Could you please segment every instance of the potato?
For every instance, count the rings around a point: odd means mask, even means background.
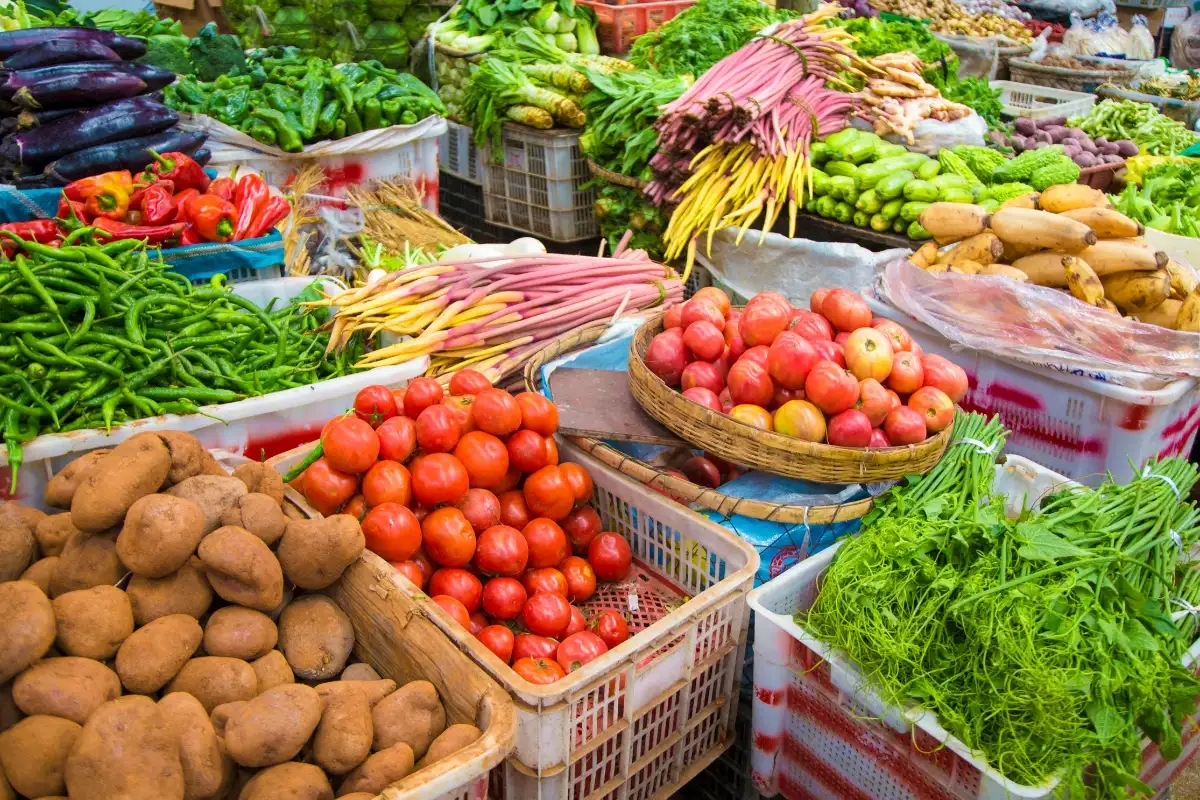
[[[212,656],[193,658],[185,663],[178,673],[167,685],[166,692],[185,691],[196,697],[210,714],[218,705],[239,700],[249,700],[257,694],[257,680],[254,671],[248,663],[239,659]]]
[[[0,517],[0,582],[16,580],[29,566],[35,560],[37,553],[37,544],[32,530],[21,521],[12,517]]]
[[[369,704],[372,708],[389,695],[396,691],[397,685],[395,681],[390,679],[378,679],[380,680],[368,681],[358,680],[354,681],[342,680],[323,683],[316,687],[317,691],[324,697],[327,703],[334,697],[346,692],[361,692],[365,694]]]
[[[134,621],[131,604],[125,592],[113,586],[97,586],[92,588],[65,593],[52,601],[56,620],[57,632],[57,645],[65,654],[103,660],[113,657],[121,644],[134,630]]]
[[[252,492],[239,498],[237,503],[223,513],[220,520],[222,525],[229,525],[242,527],[260,538],[269,546],[274,546],[283,534],[287,521],[277,501],[265,494]]]
[[[186,614],[173,614],[158,618],[133,632],[118,649],[115,661],[116,672],[128,693],[151,694],[160,689],[175,676],[195,652],[203,638],[203,632],[196,618]]]
[[[117,552],[123,564],[135,574],[153,578],[163,577],[176,571],[185,564],[194,553],[205,533],[203,513],[197,505],[189,500],[162,494],[152,494],[139,499],[130,506],[116,543]]]
[[[185,798],[212,798],[232,783],[235,769],[232,761],[225,752],[205,709],[193,696],[182,692],[167,694],[157,703],[165,718],[168,727],[180,742],[180,757],[185,789]]]
[[[0,800],[17,800],[17,795],[9,783],[1,765],[0,767]]]
[[[310,764],[295,762],[290,762],[274,766],[257,773],[246,784],[236,800],[333,800],[334,794],[327,778],[320,768]]]
[[[231,716],[225,726],[225,744],[230,755],[237,764],[247,767],[263,767],[287,762],[294,758],[312,735],[321,719],[323,701],[314,689],[301,684],[285,684],[273,688],[257,696]]]
[[[42,591],[48,594],[51,577],[59,559],[56,555],[37,560],[20,576],[19,580],[29,580],[37,584]]]
[[[55,566],[50,585],[50,597],[56,597],[65,593],[100,586],[113,586],[128,572],[117,555],[115,543],[118,531],[116,529],[92,535],[81,531],[75,533],[66,543]]]
[[[34,582],[22,580],[0,583],[0,654],[0,683],[5,683],[45,654],[54,643],[56,633],[54,611],[50,600]]]
[[[313,758],[327,773],[339,775],[349,772],[363,762],[371,752],[373,733],[371,709],[365,692],[342,692],[327,699],[313,742]]]
[[[24,716],[15,703],[12,696],[12,682],[0,684],[0,733],[14,725],[21,720]]]
[[[158,431],[157,434],[169,451],[171,463],[166,480],[167,485],[175,485],[189,478],[202,474],[205,461],[203,456],[208,454],[203,445],[192,434],[179,431]]]
[[[43,511],[11,501],[0,502],[0,521],[11,520],[18,521],[32,532],[47,515]]]
[[[45,715],[66,718],[82,726],[97,708],[121,695],[121,683],[116,673],[101,662],[87,658],[68,656],[41,660],[15,678],[12,690],[14,702],[27,715]]]
[[[338,796],[342,797],[355,792],[369,792],[377,794],[393,783],[402,779],[412,772],[414,765],[414,755],[410,745],[400,742],[373,754],[363,763],[347,776],[339,789]]]
[[[482,732],[474,725],[464,724],[456,724],[448,727],[433,741],[425,755],[415,767],[421,769],[446,757],[471,744],[482,736]]]
[[[91,467],[103,456],[112,450],[102,449],[89,452],[73,460],[50,479],[45,489],[43,499],[46,506],[69,510],[73,496],[81,479]]]
[[[258,688],[260,693],[278,685],[294,683],[295,679],[290,666],[282,652],[278,650],[274,650],[255,660],[251,664],[258,679]]]
[[[224,466],[219,463],[211,453],[206,450],[202,453],[201,475],[205,475],[223,477],[229,477],[230,473]]]
[[[84,726],[66,762],[65,780],[70,800],[183,800],[185,788],[178,738],[167,723],[166,715],[148,696],[128,695],[106,703],[95,711]]]
[[[367,663],[356,663],[347,666],[340,676],[340,680],[345,681],[371,681],[380,680],[381,677],[377,671]]]
[[[324,595],[306,595],[296,599],[283,610],[279,622],[279,645],[294,673],[300,678],[310,680],[329,680],[341,672],[353,648],[354,634],[350,620],[334,601]]]
[[[348,794],[338,796],[343,800],[373,800],[378,795],[373,792],[355,792]]]
[[[446,726],[446,716],[435,687],[431,682],[422,680],[410,682],[385,698],[373,708],[374,749],[383,750],[399,742],[404,742],[411,747],[415,758],[419,759],[423,757],[436,737],[442,733]]]
[[[187,479],[167,490],[168,495],[190,500],[200,507],[204,515],[205,523],[205,533],[211,533],[219,527],[221,515],[246,493],[246,486],[240,481],[231,477],[208,475],[200,475]]]
[[[71,502],[72,523],[82,532],[97,533],[120,525],[128,509],[137,499],[157,491],[166,479],[170,466],[170,452],[155,433],[140,433],[121,443],[112,451],[96,461],[80,480]]]
[[[278,548],[279,560],[287,577],[301,589],[316,590],[326,588],[335,582],[347,567],[357,559],[365,547],[365,539],[358,520],[348,515],[336,515],[328,518],[311,520],[292,520],[288,522]]]
[[[68,541],[78,530],[71,522],[71,515],[68,511],[58,514],[48,515],[39,522],[34,532],[41,553],[45,556],[54,556],[61,555]]]
[[[134,575],[130,580],[126,592],[132,605],[136,624],[142,626],[158,618],[174,614],[185,614],[198,619],[206,613],[213,600],[213,592],[208,580],[202,570],[203,566],[199,559],[193,558],[173,574],[155,580]]]
[[[212,532],[200,543],[197,553],[204,566],[210,583],[217,594],[229,602],[263,611],[272,611],[283,597],[283,576],[279,562],[264,542],[244,529],[227,525]]]
[[[225,729],[229,719],[236,715],[240,710],[247,705],[248,701],[243,700],[224,703],[211,710],[210,718],[217,735],[223,738],[225,734]]]
[[[242,481],[246,486],[248,492],[265,494],[273,500],[277,506],[282,504],[284,497],[284,486],[281,475],[273,468],[264,463],[253,462],[240,465],[233,471],[233,477]]]
[[[209,618],[204,631],[204,646],[207,653],[213,656],[226,656],[251,661],[271,652],[278,640],[278,631],[274,622],[266,615],[261,612],[238,606],[229,606],[216,610]]]
[[[81,726],[69,720],[51,716],[40,715],[27,718],[0,735],[0,763],[9,782],[19,794],[33,798],[62,793],[65,789],[63,770],[68,756],[81,732]]]

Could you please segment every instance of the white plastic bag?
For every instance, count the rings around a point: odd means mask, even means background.
[[[1195,69],[1200,68],[1200,0],[1193,2],[1191,15],[1183,22],[1175,27],[1171,40],[1170,55],[1172,66],[1179,69]]]
[[[958,145],[975,146],[984,146],[988,128],[987,123],[976,112],[952,122],[946,122],[930,119],[921,120],[913,129],[915,143],[910,145],[901,136],[893,134],[883,137],[889,142],[903,144],[911,151],[933,156],[941,149],[951,149]]]
[[[1154,58],[1155,50],[1155,44],[1153,36],[1149,31],[1146,17],[1142,15],[1135,15],[1132,19],[1132,25],[1129,32],[1130,43],[1127,54],[1131,59],[1145,60]]]

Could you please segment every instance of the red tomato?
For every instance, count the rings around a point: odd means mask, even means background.
[[[586,629],[586,620],[581,611],[575,605],[571,605],[571,620],[564,635],[567,637]]]
[[[516,576],[525,570],[528,561],[529,551],[525,537],[517,529],[503,525],[496,525],[485,530],[478,538],[474,560],[476,568],[485,574],[493,575]]]
[[[618,581],[624,579],[630,572],[632,555],[629,545],[623,537],[614,532],[603,532],[594,539],[588,549],[588,558],[598,578],[605,581]]]
[[[509,469],[504,479],[497,485],[491,488],[498,495],[516,488],[520,483],[523,475],[520,471],[510,464]]]
[[[475,395],[486,389],[492,388],[491,382],[480,372],[469,368],[460,370],[453,375],[449,384],[449,392],[452,396]]]
[[[515,637],[511,630],[502,625],[489,625],[476,635],[480,642],[505,664],[511,664]]]
[[[415,420],[425,409],[441,402],[444,393],[440,384],[435,380],[425,377],[417,377],[406,386],[403,403],[404,413],[409,417]]]
[[[414,420],[404,416],[395,416],[384,421],[376,430],[376,434],[379,441],[379,459],[403,463],[407,461],[416,449],[416,432]]]
[[[571,554],[570,547],[563,531],[554,521],[540,517],[531,521],[522,531],[529,548],[529,568],[554,567]]]
[[[499,389],[486,389],[477,393],[473,407],[473,416],[478,429],[496,436],[505,436],[520,428],[522,420],[521,408],[511,394]]]
[[[602,612],[593,618],[589,626],[590,630],[601,638],[610,649],[615,648],[629,638],[628,626],[624,617],[619,611],[610,609]]]
[[[473,613],[479,610],[483,589],[483,585],[478,577],[465,569],[448,567],[435,571],[429,581],[428,592],[431,596],[446,595],[456,598],[467,608],[468,612]]]
[[[541,658],[554,659],[557,651],[558,642],[552,639],[531,634],[516,634],[513,653],[513,659],[528,658]]]
[[[455,505],[467,518],[477,535],[491,527],[500,524],[501,518],[501,504],[496,495],[485,489],[474,488],[469,490]]]
[[[368,509],[366,501],[362,494],[356,494],[345,505],[340,513],[352,516],[361,521]]]
[[[484,586],[482,592],[482,606],[484,610],[491,618],[501,620],[508,620],[516,618],[520,613],[527,599],[527,592],[518,580],[508,577],[500,577],[489,580]]]
[[[404,400],[406,392],[406,388],[400,388],[398,389],[392,389],[391,391],[397,410],[397,414],[404,414]]]
[[[469,622],[469,631],[477,638],[484,629],[489,626],[490,622],[483,612],[476,612],[470,615]]]
[[[527,505],[531,512],[537,516],[550,518],[556,522],[565,518],[575,505],[575,493],[559,466],[546,466],[526,478],[523,491]]]
[[[405,561],[413,558],[422,543],[421,525],[413,514],[407,507],[395,502],[386,502],[372,508],[363,519],[362,526],[366,548],[388,561]]]
[[[533,431],[527,430],[519,430],[511,435],[507,441],[506,446],[510,464],[525,473],[532,473],[547,465],[547,453],[546,439]]]
[[[524,392],[517,395],[515,399],[520,408],[522,420],[521,427],[534,431],[549,438],[558,429],[558,411],[552,402],[542,395],[532,392]]]
[[[367,504],[372,507],[388,502],[398,503],[407,506],[411,504],[412,494],[411,476],[407,468],[395,461],[383,460],[375,463],[367,472],[362,481],[362,492]]]
[[[304,471],[304,494],[309,503],[324,516],[331,516],[354,496],[358,489],[358,479],[353,475],[340,471],[333,467],[327,458],[321,457]]]
[[[433,602],[440,606],[452,619],[463,627],[469,630],[470,626],[470,615],[465,607],[460,601],[455,598],[444,595],[432,596]]]
[[[565,677],[565,673],[560,665],[554,661],[542,659],[523,658],[515,662],[512,667],[518,676],[530,683],[536,685],[549,685]]]
[[[472,413],[473,396],[461,396],[455,397],[444,397],[440,405],[450,409],[459,423],[461,436],[475,429]]]
[[[432,561],[442,566],[457,567],[466,566],[474,555],[476,540],[474,532],[462,512],[453,507],[444,507],[431,512],[421,524],[423,544]]]
[[[496,436],[480,431],[473,431],[464,435],[454,449],[454,455],[460,460],[467,471],[471,487],[491,488],[500,484],[507,474],[509,467],[509,456],[504,443]]]
[[[354,410],[356,415],[376,429],[386,420],[393,417],[397,414],[397,408],[394,397],[388,388],[380,385],[367,386],[359,391],[354,400]]]
[[[425,576],[420,566],[416,562],[409,560],[404,561],[390,561],[390,565],[419,589],[423,589],[425,584]]]
[[[560,594],[566,596],[569,588],[565,576],[557,568],[541,568],[537,569],[531,569],[521,574],[520,580],[529,596],[542,592],[548,592]]]
[[[555,466],[559,464],[559,456],[556,442],[553,436],[545,437],[546,447],[546,453],[547,465]]]
[[[429,407],[422,411],[416,420],[416,439],[422,450],[428,453],[447,453],[453,451],[462,434],[461,423],[455,412],[445,405],[437,404]]]
[[[423,547],[417,549],[417,552],[409,559],[420,568],[423,576],[423,584],[427,584],[429,579],[436,568],[432,561],[428,556]]]
[[[572,463],[566,463],[559,466],[560,470],[573,492],[576,504],[581,504],[590,501],[593,493],[593,482],[588,472],[578,464]]]
[[[557,593],[541,592],[528,598],[521,611],[521,619],[526,629],[535,634],[555,638],[561,637],[565,633],[571,618],[570,605],[565,597]]]
[[[558,649],[556,659],[559,665],[568,673],[572,672],[605,654],[608,648],[602,639],[593,633],[587,631],[583,631],[567,637],[561,643]]]
[[[322,440],[324,451],[324,456],[335,469],[348,474],[356,474],[364,472],[377,460],[379,449],[379,439],[370,425],[357,417],[344,417],[336,420],[326,427]]]
[[[583,506],[573,510],[563,522],[561,527],[568,538],[574,551],[579,554],[586,554],[587,549],[591,542],[602,530],[602,522],[597,512],[590,506]]]
[[[522,531],[532,518],[525,501],[523,493],[518,490],[511,490],[499,495],[500,509],[500,519],[501,523]]]
[[[426,506],[433,506],[445,503],[455,503],[469,490],[469,477],[466,470],[458,459],[447,453],[436,453],[419,458],[410,465],[413,487],[413,494],[418,502]]]
[[[596,575],[592,567],[586,559],[575,556],[570,556],[562,561],[558,568],[566,579],[568,589],[567,598],[572,602],[583,602],[594,593],[596,588]]]

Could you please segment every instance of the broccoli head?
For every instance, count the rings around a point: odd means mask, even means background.
[[[362,49],[358,52],[362,60],[379,60],[384,66],[396,69],[406,69],[409,55],[409,44],[404,26],[398,22],[372,22],[362,35]]]
[[[403,22],[410,44],[414,44],[424,36],[428,25],[438,19],[440,13],[434,8],[427,6],[416,6],[409,9],[404,18]]]
[[[221,76],[244,68],[246,63],[243,48],[237,37],[226,34],[219,34],[215,23],[210,22],[201,29],[188,45],[188,51],[195,69],[195,74],[203,81],[212,81]]]
[[[181,75],[190,75],[195,71],[189,53],[189,38],[185,36],[163,35],[155,35],[148,38],[145,54],[136,61],[169,70]]]

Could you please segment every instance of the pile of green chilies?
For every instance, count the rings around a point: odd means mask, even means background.
[[[221,279],[199,288],[164,263],[157,252],[129,239],[105,245],[73,244],[57,248],[13,238],[3,240],[12,257],[0,256],[0,425],[15,486],[23,444],[42,434],[97,428],[167,413],[194,414],[204,405],[230,402],[345,375],[362,355],[361,341],[326,361],[327,335],[316,332],[328,315],[324,309],[308,310],[296,304],[320,296],[312,289],[284,308],[261,308],[221,287]]]
[[[883,698],[902,707],[915,703],[933,712],[944,727],[987,760],[989,766],[1016,783],[1036,786],[1055,776],[1070,796],[1118,798],[1152,793],[1138,781],[1143,733],[1154,740],[1167,761],[1180,754],[1180,723],[1194,711],[1200,680],[1180,662],[1197,635],[1200,576],[1188,557],[1200,537],[1200,512],[1186,500],[1197,478],[1196,467],[1176,458],[1149,464],[1125,485],[1109,479],[1096,489],[1065,487],[1013,519],[1006,517],[1003,497],[993,491],[994,464],[1006,434],[998,422],[960,413],[947,454],[932,472],[892,491],[865,519],[861,535],[843,545],[825,574],[813,608],[797,617],[807,630],[853,659]]]

